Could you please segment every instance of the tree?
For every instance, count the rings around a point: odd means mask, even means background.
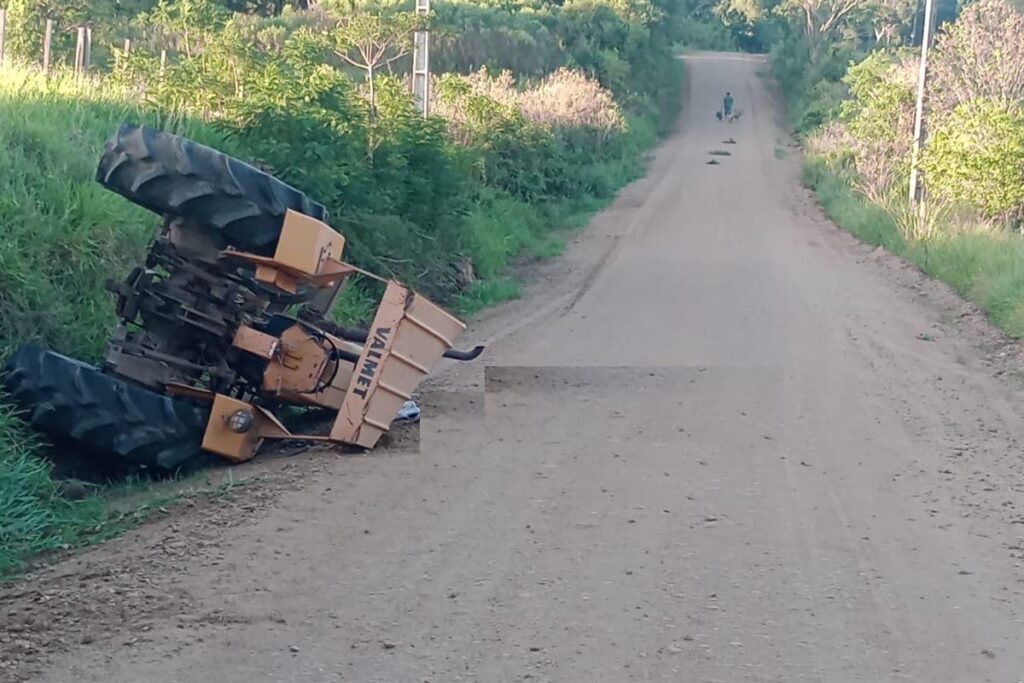
[[[55,24],[55,32],[53,36],[53,54],[56,59],[73,49],[74,41],[73,27],[83,24],[90,16],[90,9],[87,0],[10,0],[1,3],[8,11],[8,28],[7,49],[13,54],[23,59],[38,60],[42,54],[45,20],[53,20]]]
[[[230,13],[221,5],[211,0],[160,0],[156,7],[144,18],[161,32],[166,40],[174,41],[178,47],[189,58],[212,33],[222,28],[230,17]]]
[[[757,30],[765,21],[768,11],[762,0],[720,0],[713,8],[711,16],[703,20],[707,23],[720,23],[727,32],[734,42],[738,42],[741,47],[757,50],[760,46]],[[699,15],[703,15],[702,8]]]
[[[393,63],[409,54],[413,48],[411,36],[423,19],[412,12],[397,12],[389,15],[365,13],[359,13],[341,18],[336,26],[327,36],[327,45],[335,55],[348,64],[364,72],[369,93],[371,127],[375,123],[377,103],[375,85],[375,77],[380,70],[386,68],[390,72]]]
[[[982,0],[964,9],[959,20],[937,39],[934,55],[930,62],[928,102],[931,111],[942,116],[950,113],[959,105],[981,98],[992,99],[1019,108],[1024,98],[1024,16],[1005,0]]]
[[[275,17],[281,15],[285,8],[290,6],[296,10],[303,11],[314,9],[318,4],[317,0],[222,0],[223,4],[231,11],[241,13]]]
[[[256,14],[266,16],[277,16],[282,12],[286,3],[285,0],[223,0],[225,6],[233,12],[249,14]]]
[[[734,21],[738,18],[747,23],[752,25],[764,19],[767,12],[765,5],[761,0],[720,0],[714,7],[714,13],[727,21],[731,19]]]
[[[872,6],[872,0],[785,0],[776,7],[776,12],[794,19],[801,32],[807,40],[812,64],[818,64],[823,53],[826,41],[835,37],[846,25]]]
[[[958,106],[928,142],[921,163],[926,176],[929,190],[940,197],[979,209],[985,217],[1013,221],[1024,220],[1024,115],[1010,110],[1003,101],[979,99]]]
[[[909,38],[912,29],[917,3],[913,0],[876,0],[871,21],[876,45],[891,47],[904,44],[905,39]]]

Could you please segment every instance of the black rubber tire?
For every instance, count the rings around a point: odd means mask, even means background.
[[[326,222],[327,212],[324,206],[312,200],[299,190],[248,164],[191,140],[143,126],[124,124],[108,141],[98,166],[96,179],[104,187],[157,214],[177,216],[195,221],[199,225],[219,234],[225,245],[249,252],[268,256],[273,255],[286,211],[290,209]]]
[[[160,394],[113,376],[104,374],[93,366],[33,345],[23,347],[7,361],[4,383],[12,401],[26,412],[24,418],[58,443],[70,443],[96,459],[97,471],[148,471],[159,474],[170,474],[211,462],[214,458],[200,449],[210,410],[209,406]]]

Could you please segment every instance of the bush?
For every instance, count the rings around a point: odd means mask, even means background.
[[[642,150],[610,93],[595,81],[578,72],[559,70],[536,83],[520,86],[508,71],[494,78],[483,70],[469,76],[448,75],[437,80],[434,89],[434,111],[447,120],[454,137],[467,147],[482,181],[521,200],[530,202],[559,200],[588,195],[607,199],[630,177]],[[648,136],[642,140],[646,145],[654,141]]]
[[[465,3],[438,3],[431,27],[431,61],[435,72],[467,74],[484,68],[496,73],[508,70],[520,76],[543,76],[565,65],[568,57],[557,37],[543,21],[541,12],[529,10],[502,12],[493,8]]]
[[[840,111],[854,158],[858,188],[873,201],[880,202],[885,199],[894,182],[905,177],[909,163],[914,116],[914,64],[907,55],[893,54],[887,51],[876,51],[861,62],[850,67],[844,81],[849,90],[849,97],[841,103]]]
[[[1024,115],[1010,110],[1004,104],[987,100],[978,100],[959,105],[928,141],[922,161],[928,189],[938,197],[977,208],[987,217],[1015,221],[1024,219]]]
[[[853,191],[844,179],[834,173],[822,159],[812,159],[805,166],[802,177],[805,184],[816,191],[819,200],[828,217],[838,225],[849,231],[866,243],[881,247],[898,254],[906,253],[906,245],[895,219],[883,207],[866,201],[860,195]]]
[[[929,61],[928,100],[933,114],[941,117],[952,113],[957,106],[978,99],[988,99],[1019,107],[1024,98],[1024,22],[1022,12],[1006,0],[981,0],[965,8],[959,20],[938,36],[933,54]]]
[[[833,78],[836,63],[843,58],[834,50],[822,64],[812,65],[808,60],[808,47],[806,39],[802,35],[792,34],[776,43],[771,50],[770,57],[773,72],[787,98],[790,119],[797,135],[806,135],[835,118],[847,90],[839,81],[839,76]]]
[[[89,18],[90,12],[88,0],[7,0],[4,5],[8,12],[8,40],[6,48],[9,54],[24,60],[30,60],[37,63],[41,61],[43,53],[43,37],[47,18],[54,21],[54,28],[51,57],[56,65],[67,60],[67,55],[73,55],[77,31],[71,30]]]
[[[599,83],[580,72],[562,68],[546,77],[535,86],[514,92],[515,103],[525,116],[533,122],[555,127],[588,129],[609,135],[621,132],[625,129],[625,122],[619,107],[610,91],[601,87]]]

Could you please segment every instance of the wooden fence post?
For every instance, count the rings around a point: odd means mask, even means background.
[[[162,49],[161,53],[160,66],[160,72],[161,76],[163,75],[166,67],[167,51]]]
[[[124,53],[125,57],[129,56],[131,49],[131,38],[126,38],[124,42]]]
[[[5,54],[6,23],[6,9],[0,8],[0,65],[4,64]]]
[[[53,19],[47,19],[45,29],[43,52],[43,68],[44,72],[48,72],[50,67],[52,42],[53,24]]]
[[[74,62],[74,70],[76,73],[80,73],[84,71],[85,56],[85,27],[78,27],[77,32],[76,46]]]
[[[86,27],[84,58],[84,66],[83,71],[88,71],[91,65],[91,42],[92,36],[91,27]]]

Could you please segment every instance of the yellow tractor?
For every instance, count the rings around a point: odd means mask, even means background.
[[[366,448],[374,447],[436,361],[443,357],[466,361],[480,356],[482,346],[465,353],[452,349],[465,324],[398,281],[384,281],[341,260],[346,239],[327,224],[327,210],[294,188],[245,163],[185,138],[127,123],[108,142],[97,171],[98,183],[164,218],[146,258],[124,281],[109,281],[119,321],[101,369],[31,344],[20,349],[9,360],[4,382],[11,397],[39,430],[115,469],[173,472],[201,461],[210,453],[237,463],[252,458],[266,440],[322,440]],[[327,318],[347,279],[356,274],[381,280],[384,293],[369,329],[345,329]],[[333,411],[329,435],[293,435],[274,412],[283,405]]]

